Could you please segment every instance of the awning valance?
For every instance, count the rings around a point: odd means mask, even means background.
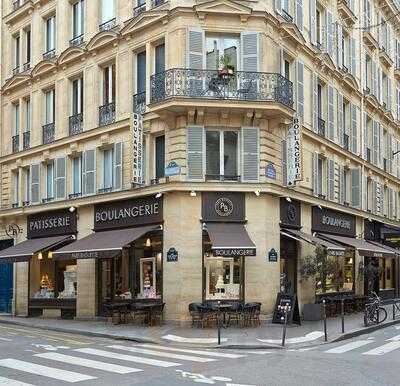
[[[160,224],[140,227],[120,229],[108,231],[97,232],[74,242],[69,245],[64,247],[53,253],[53,258],[57,260],[74,259],[107,258],[112,258],[119,254],[122,250],[122,249],[147,233],[160,228]]]
[[[209,222],[204,224],[209,235],[212,246],[212,251],[214,256],[227,257],[254,256],[256,255],[256,246],[250,238],[244,225],[240,223],[213,223]]]
[[[308,234],[299,230],[289,229],[281,229],[281,234],[288,237],[293,238],[299,241],[304,241],[314,245],[321,245],[327,249],[328,253],[338,255],[344,255],[345,248],[339,245],[310,234]]]
[[[71,242],[74,240],[74,236],[70,235],[64,235],[62,236],[56,236],[39,238],[33,239],[29,239],[6,249],[0,251],[0,262],[8,263],[13,262],[20,262],[29,261],[31,257],[37,253],[44,251],[51,250],[67,242]]]
[[[375,241],[368,241],[368,242],[386,250],[387,250],[395,254],[396,255],[400,255],[400,250],[383,244]]]
[[[348,237],[334,235],[328,234],[320,234],[318,235],[329,240],[343,244],[356,249],[360,255],[368,257],[395,257],[396,254],[388,250],[366,241],[363,239],[359,239]]]

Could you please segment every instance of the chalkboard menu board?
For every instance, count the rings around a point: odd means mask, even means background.
[[[287,306],[289,307],[287,318],[287,324],[292,324],[293,322],[300,325],[301,324],[298,303],[296,294],[289,294],[279,293],[277,294],[272,323],[284,324],[284,315],[285,317],[284,307]]]

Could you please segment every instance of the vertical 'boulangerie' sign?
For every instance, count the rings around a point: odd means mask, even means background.
[[[143,184],[143,120],[142,115],[138,114],[133,114],[132,132],[133,144],[133,184]]]

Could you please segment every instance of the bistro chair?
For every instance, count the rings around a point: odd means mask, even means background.
[[[236,302],[232,304],[232,308],[227,312],[228,316],[228,324],[230,327],[233,323],[234,324],[238,327],[239,327],[242,321],[243,315],[243,304],[239,302]]]
[[[188,307],[190,315],[192,319],[192,326],[193,328],[195,324],[198,328],[202,323],[202,318],[203,314],[199,309],[199,304],[201,307],[201,303],[190,303]]]
[[[116,315],[118,322],[120,319],[120,315],[118,309],[115,309],[111,303],[103,303],[104,313],[105,311],[106,323],[107,323],[111,321],[112,324],[117,324],[114,322],[114,318]]]
[[[145,325],[149,318],[149,315],[148,310],[142,308],[141,309],[139,305],[133,303],[130,308],[131,312],[131,316],[133,320],[138,322],[142,325]]]
[[[160,327],[163,323],[163,315],[165,304],[166,303],[160,303],[162,304],[153,305],[155,306],[151,308],[149,318],[149,325],[151,326],[157,324],[154,322],[159,321]]]

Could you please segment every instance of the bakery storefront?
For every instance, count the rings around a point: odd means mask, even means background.
[[[97,287],[98,311],[100,315],[104,314],[104,304],[120,300],[133,299],[140,299],[140,301],[158,301],[162,299],[162,261],[163,239],[162,227],[163,217],[163,199],[150,196],[134,199],[107,203],[94,206],[94,233],[58,250],[54,255],[55,259],[59,261],[73,259],[96,259],[97,265]]]
[[[0,261],[15,262],[29,262],[28,279],[28,315],[33,316],[41,315],[62,316],[74,316],[76,312],[77,283],[76,260],[72,257],[63,261],[56,261],[53,257],[56,250],[74,241],[76,237],[77,227],[77,220],[76,211],[65,210],[30,215],[27,219],[27,240],[0,252]]]
[[[243,301],[245,297],[244,288],[244,259],[248,256],[256,256],[256,247],[247,232],[245,224],[245,197],[244,193],[224,192],[206,192],[202,194],[203,266],[203,300],[212,301],[222,300],[237,301]]]
[[[360,264],[365,264],[362,259],[375,258],[391,258],[395,255],[390,251],[356,236],[356,217],[346,213],[339,212],[325,208],[314,206],[312,209],[312,231],[316,232],[316,236],[345,247],[345,253],[341,255],[327,253],[327,266],[334,269],[326,269],[327,273],[322,275],[317,280],[316,294],[321,295],[327,293],[355,293],[356,287],[356,266],[359,271]],[[356,259],[360,257],[357,265]]]

